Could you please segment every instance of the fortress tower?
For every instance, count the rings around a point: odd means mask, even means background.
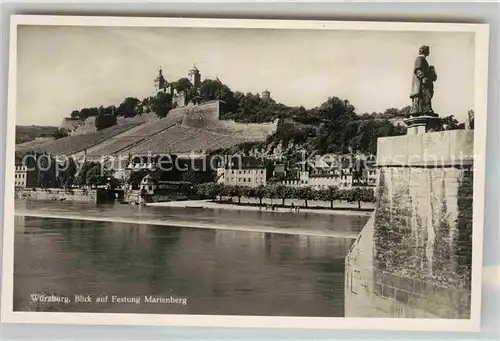
[[[161,91],[166,92],[167,84],[167,82],[163,75],[163,72],[161,66],[158,72],[158,76],[157,76],[154,81],[156,88],[157,86],[157,91]]]
[[[193,85],[193,86],[198,87],[201,85],[201,75],[198,69],[197,69],[195,65],[189,72],[188,75],[189,80],[190,80]]]
[[[262,92],[262,99],[270,99],[270,92],[267,90],[266,90]]]

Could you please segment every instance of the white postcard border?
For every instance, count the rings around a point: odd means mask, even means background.
[[[3,251],[1,317],[3,323],[87,324],[98,325],[143,325],[215,327],[272,328],[339,329],[405,330],[446,331],[478,331],[480,324],[484,211],[487,95],[489,26],[484,24],[425,23],[332,21],[286,20],[218,19],[122,17],[49,16],[28,15],[13,15],[11,19],[10,31],[8,101],[4,208]],[[15,126],[17,82],[17,28],[20,25],[92,26],[151,27],[199,27],[212,28],[342,30],[475,32],[475,121],[474,150],[473,237],[471,319],[409,319],[387,318],[336,318],[194,315],[122,314],[94,313],[56,313],[34,312],[13,312],[14,200],[14,172]]]

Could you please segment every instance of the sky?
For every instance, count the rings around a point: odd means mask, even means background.
[[[474,34],[466,32],[343,31],[339,30],[274,30],[266,29],[94,27],[43,26],[20,26],[18,30],[17,75],[17,125],[57,125],[74,110],[90,107],[118,105],[127,97],[143,98],[155,94],[154,80],[161,65],[166,80],[173,81],[185,76],[195,63],[203,79],[217,77],[234,91],[260,93],[267,89],[276,101],[291,106],[316,107],[333,95],[350,101],[359,113],[383,112],[387,108],[401,108],[411,103],[409,98],[414,60],[421,45],[430,45],[429,63],[435,66],[438,76],[433,103],[434,111],[443,116],[454,114],[460,120],[465,120],[467,113],[474,105]]]

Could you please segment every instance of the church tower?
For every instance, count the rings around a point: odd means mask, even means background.
[[[201,83],[201,75],[198,69],[197,69],[195,65],[189,72],[188,75],[188,77],[190,81],[193,85],[195,87],[200,87]]]
[[[160,68],[158,74],[158,75],[155,79],[155,86],[156,86],[158,91],[162,91],[165,92],[168,84],[163,75],[161,67]]]
[[[270,92],[267,90],[266,90],[262,92],[262,94],[261,98],[264,99],[270,99]]]

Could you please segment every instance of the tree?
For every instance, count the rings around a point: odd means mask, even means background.
[[[199,184],[194,187],[195,193],[200,196],[205,198],[208,197],[207,192],[207,183],[201,183],[203,184]]]
[[[214,186],[213,190],[219,197],[219,201],[222,201],[222,194],[224,186],[223,184],[215,183],[214,182]]]
[[[340,195],[338,187],[334,186],[330,186],[326,189],[325,198],[328,201],[330,201],[330,208],[333,209],[333,203],[334,201],[339,199]]]
[[[60,183],[64,188],[71,188],[73,185],[75,181],[77,168],[76,164],[72,156],[64,161],[64,163],[61,168],[62,169],[61,173],[57,175]]]
[[[97,130],[101,130],[112,126],[117,124],[116,116],[112,115],[98,115],[95,121],[95,125]]]
[[[122,116],[126,118],[132,117],[136,116],[139,112],[138,112],[140,101],[139,99],[132,97],[128,97],[124,99],[124,100],[118,107],[116,110],[116,114],[119,116]]]
[[[277,186],[272,184],[264,187],[265,189],[265,197],[269,198],[271,199],[271,203],[273,203],[272,199],[278,198],[277,187]]]
[[[344,199],[349,202],[357,202],[358,204],[358,209],[361,209],[361,202],[375,202],[375,198],[373,189],[371,188],[363,188],[358,187],[347,190],[345,190]]]
[[[68,132],[64,129],[59,128],[54,132],[53,136],[56,140],[61,138],[69,136]]]
[[[203,100],[200,94],[199,89],[200,88],[192,87],[185,92],[186,96],[186,100],[187,102],[191,102],[195,104],[200,104]]]
[[[166,93],[160,92],[153,98],[151,108],[152,110],[157,116],[162,118],[167,116],[169,112],[173,107],[172,100],[172,95],[169,93]]]
[[[260,185],[256,187],[250,192],[252,198],[258,198],[260,206],[262,206],[262,201],[263,199],[266,195],[268,186]]]
[[[185,78],[180,78],[177,82],[173,83],[173,86],[175,90],[179,93],[187,90],[193,87],[193,85],[190,81],[189,79],[184,77]]]
[[[104,107],[100,106],[98,114],[95,120],[95,125],[98,131],[112,126],[117,124],[116,113],[116,109],[114,106]]]
[[[220,195],[222,196],[229,197],[229,201],[232,201],[233,193],[233,186],[231,185],[226,185],[222,184],[221,189]]]
[[[409,105],[400,109],[400,112],[399,117],[404,118],[406,118],[410,116],[411,108],[411,106]]]
[[[381,116],[381,118],[389,119],[398,117],[400,112],[399,109],[395,108],[389,108],[385,110],[383,114],[379,115]]]
[[[143,178],[151,172],[147,169],[140,169],[136,171],[132,171],[128,179],[127,178],[127,182],[131,187],[133,189],[138,189]]]
[[[292,198],[292,194],[293,188],[288,186],[282,185],[278,185],[275,187],[276,197],[283,199],[282,200],[282,205],[285,206],[285,199],[288,199]]]
[[[445,117],[444,117],[441,119],[442,125],[443,130],[454,130],[459,129],[459,124],[458,120],[453,116],[455,115],[450,115]]]
[[[55,187],[56,181],[55,159],[48,154],[35,154],[36,163],[37,163],[39,171],[38,174],[38,186],[44,188],[51,188]]]
[[[241,204],[241,198],[245,193],[245,187],[235,185],[237,186],[227,186],[229,187],[228,192],[229,196],[234,197],[238,197],[238,204]]]
[[[202,172],[191,170],[193,169],[188,169],[188,170],[181,173],[181,180],[191,182],[191,184],[195,185],[201,183],[204,177],[203,176],[201,173]]]
[[[222,194],[222,186],[213,182],[206,182],[208,183],[203,183],[196,186],[196,193],[204,197],[208,197],[209,198],[213,201],[215,201],[217,196]]]
[[[101,176],[101,165],[97,162],[95,165],[86,172],[85,181],[86,185],[92,188],[96,187],[98,184],[99,177]]]
[[[90,117],[94,117],[98,115],[99,113],[99,109],[97,108],[84,108],[80,110],[79,118],[82,120],[84,120]]]
[[[76,175],[75,181],[75,185],[80,186],[78,187],[88,186],[90,185],[88,181],[89,181],[91,176],[95,175],[96,171],[95,169],[98,169],[98,175],[100,172],[100,164],[97,162],[88,162],[88,161],[81,165],[80,169]],[[94,169],[94,170],[89,176],[90,169]]]
[[[306,209],[308,206],[308,200],[312,200],[314,198],[312,189],[309,187],[300,187],[298,190],[298,199],[304,200]]]
[[[206,101],[217,100],[223,101],[225,104],[224,108],[224,112],[233,111],[237,110],[238,106],[238,103],[234,96],[234,94],[228,86],[217,80],[205,79],[202,83],[199,89],[199,95],[202,101]]]
[[[70,118],[74,120],[80,119],[81,118],[80,113],[81,112],[77,110],[73,110],[71,114],[70,113]]]

